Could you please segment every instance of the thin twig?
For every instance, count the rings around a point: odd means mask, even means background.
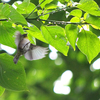
[[[65,11],[69,9],[76,8],[74,7],[67,7],[63,8],[59,9],[61,8],[58,9],[57,7],[54,11],[43,14],[43,13],[36,17],[35,20],[37,17],[37,19],[42,16],[49,14],[53,14],[61,11]]]
[[[43,0],[41,3],[36,6],[33,10],[26,18],[27,19],[38,7],[46,0]]]

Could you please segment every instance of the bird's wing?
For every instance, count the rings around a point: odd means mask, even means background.
[[[30,50],[25,53],[24,55],[27,60],[35,60],[44,58],[47,53],[48,49],[48,48],[34,45],[31,45],[31,46]]]
[[[17,46],[18,48],[18,45],[21,39],[21,35],[22,36],[20,32],[18,31],[16,31],[15,34],[15,43]]]

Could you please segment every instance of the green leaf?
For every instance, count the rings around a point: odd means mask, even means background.
[[[76,16],[76,17],[80,18],[82,15],[82,11],[78,9],[74,9],[76,10],[72,10],[70,13],[70,15]]]
[[[0,43],[11,47],[14,48],[16,48],[15,41],[14,33],[16,29],[12,27],[12,23],[8,22],[4,21],[6,22],[1,22],[0,25]]]
[[[0,97],[4,92],[5,90],[6,89],[0,86]]]
[[[7,18],[8,17],[10,13],[10,9],[8,4],[6,4],[0,3],[0,18]]]
[[[73,17],[70,21],[70,22],[75,23],[80,22],[80,19],[77,17]]]
[[[31,35],[29,36],[33,36],[31,38],[35,37],[36,38],[46,43],[48,42],[44,39],[44,38],[40,30],[34,25],[33,26],[28,28],[30,29],[26,31]],[[32,41],[31,40],[31,42],[32,42]]]
[[[11,6],[10,9],[11,7],[11,11],[9,17],[11,20],[12,21],[17,24],[26,25],[27,27],[27,22],[23,16],[19,13]]]
[[[20,62],[19,62],[16,64],[14,64],[13,59],[13,57],[7,54],[0,54],[0,85],[5,88],[8,89],[18,91],[26,90],[27,89],[25,79],[26,81],[26,77],[25,73],[24,68]]]
[[[79,38],[77,42],[77,45],[81,52],[85,54],[86,55],[89,62],[90,64],[92,60],[97,56],[100,51],[100,41],[98,37],[97,39],[97,36],[90,31],[82,30],[79,34]]]
[[[96,26],[100,28],[100,23],[99,25],[100,21],[100,18],[99,17],[88,14],[87,15],[87,16],[85,20],[86,20],[86,22]]]
[[[27,2],[23,2],[23,3],[19,5],[16,1],[15,4],[17,7],[17,9],[16,9],[19,13],[24,14],[28,14],[32,12],[36,6],[32,3],[30,3],[27,5]],[[26,4],[27,6],[25,6]],[[35,11],[36,11],[36,10],[35,9]]]
[[[18,8],[16,10],[21,13],[22,12],[24,12],[26,10],[30,3],[30,0],[24,0],[20,5],[18,2],[14,2],[14,5]],[[25,8],[26,8],[26,9],[25,10]]]
[[[39,5],[41,2],[43,2],[42,4],[40,5],[42,9],[45,7],[46,4],[48,4],[54,0],[39,0]],[[44,1],[44,2],[43,1]]]
[[[30,1],[31,0],[23,0],[23,3],[22,4],[27,7],[29,5]]]
[[[47,42],[58,50],[58,51],[62,52],[66,57],[68,52],[69,47],[67,45],[67,39],[65,37],[65,32],[63,28],[59,26],[42,26],[41,29],[43,35]]]
[[[68,24],[68,26],[67,24],[65,28],[67,39],[68,37],[68,40],[72,46],[75,51],[75,45],[77,37],[78,29],[78,27],[77,26],[72,24]]]
[[[100,9],[96,2],[93,0],[80,0],[80,1],[77,7],[86,12],[93,15],[100,16]]]

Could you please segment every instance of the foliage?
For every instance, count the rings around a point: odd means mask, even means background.
[[[99,21],[100,23],[100,9],[97,3],[93,0],[80,0],[75,6],[75,0],[73,2],[72,0],[39,0],[37,6],[36,5],[37,2],[30,2],[30,0],[22,0],[24,1],[20,4],[19,5],[16,1],[12,4],[16,6],[16,10],[12,5],[5,3],[0,3],[0,42],[1,44],[9,46],[16,49],[17,48],[15,44],[15,39],[14,35],[15,31],[20,31],[22,34],[27,33],[28,37],[31,42],[31,43],[36,44],[35,38],[47,44],[51,45],[55,48],[60,52],[66,56],[68,55],[68,53],[70,45],[71,45],[74,50],[77,50],[77,48],[84,54],[85,54],[87,58],[89,63],[95,58],[96,58],[100,51],[100,41],[98,37],[99,35],[100,30],[100,26]],[[0,96],[4,91],[6,89],[14,90],[16,91],[27,90],[25,79],[25,71],[20,61],[19,61],[17,65],[14,64],[12,58],[13,60],[13,55],[4,54],[0,54]],[[64,7],[59,7],[56,3],[59,1],[63,3]],[[83,26],[86,26],[90,29],[86,30]]]

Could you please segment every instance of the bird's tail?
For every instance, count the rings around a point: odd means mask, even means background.
[[[13,60],[15,64],[18,62],[20,55],[21,54],[17,53],[14,58]]]

